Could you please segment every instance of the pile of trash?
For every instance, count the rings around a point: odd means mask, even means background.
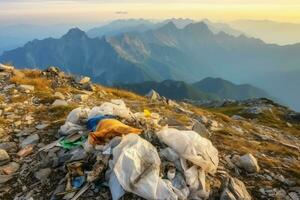
[[[173,128],[163,127],[159,125],[160,116],[147,110],[141,113],[132,113],[122,100],[111,100],[91,109],[87,107],[79,107],[71,111],[67,117],[65,123],[60,128],[58,132],[59,139],[39,149],[36,156],[42,159],[38,170],[34,176],[42,182],[53,172],[52,168],[60,168],[64,174],[61,180],[53,192],[51,199],[77,199],[89,189],[99,187],[99,185],[109,187],[113,200],[121,199],[127,193],[132,193],[146,199],[207,199],[210,194],[205,178],[207,174],[216,174],[219,160],[217,150],[208,139],[193,131],[181,131]],[[155,124],[155,130],[152,134],[158,139],[159,145],[154,146],[146,137],[145,130],[141,125],[133,126],[147,121]]]

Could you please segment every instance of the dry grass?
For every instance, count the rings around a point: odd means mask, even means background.
[[[69,105],[67,106],[61,106],[53,107],[49,109],[49,114],[56,118],[56,120],[64,118],[66,118],[69,113],[78,106],[74,105]]]
[[[14,103],[23,102],[27,100],[28,98],[28,96],[24,95],[18,95],[20,96],[15,96],[11,98],[11,102]]]
[[[224,106],[226,107],[213,108],[209,108],[208,110],[213,112],[225,114],[225,115],[232,116],[237,114],[245,108],[244,106]]]
[[[5,101],[5,97],[2,95],[0,95],[0,101],[1,103]]]
[[[110,93],[114,96],[117,96],[121,98],[125,98],[129,100],[134,100],[141,101],[145,100],[145,97],[143,97],[134,93],[127,91],[115,88],[103,87],[102,87],[106,92]]]
[[[11,77],[10,82],[15,84],[19,84],[32,85],[34,86],[36,90],[40,90],[44,91],[46,90],[50,90],[51,81],[45,78],[41,78],[37,72],[33,71],[28,71],[24,73],[25,75],[25,77],[20,77],[22,76],[14,75],[15,76]]]

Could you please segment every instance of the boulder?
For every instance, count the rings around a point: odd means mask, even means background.
[[[257,161],[255,157],[251,154],[246,154],[238,158],[235,164],[239,167],[245,170],[250,173],[259,172],[260,169]]]
[[[9,162],[10,161],[10,157],[6,151],[2,149],[0,149],[0,166],[5,164]]]
[[[161,96],[158,94],[160,93],[158,93],[154,90],[153,89],[151,90],[146,94],[146,98],[147,97],[151,100],[157,100],[161,99]]]

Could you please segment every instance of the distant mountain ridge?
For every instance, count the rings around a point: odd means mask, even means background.
[[[10,62],[18,67],[36,68],[40,67],[45,68],[51,65],[62,67],[64,71],[91,76],[94,81],[108,85],[120,83],[137,83],[147,81],[179,80],[191,83],[207,77],[220,77],[238,83],[244,82],[255,85],[264,89],[273,96],[283,100],[294,107],[299,106],[300,97],[288,98],[296,92],[284,90],[278,90],[278,88],[292,88],[300,84],[300,79],[294,78],[300,76],[300,44],[283,46],[266,44],[261,40],[241,35],[237,37],[229,35],[224,32],[213,33],[204,22],[192,23],[180,29],[171,21],[161,27],[143,32],[131,32],[119,34],[115,36],[106,36],[99,38],[90,38],[82,31],[78,29],[73,29],[59,39],[34,40],[23,47],[10,51],[5,52],[0,58],[0,62]],[[293,76],[283,76],[283,74],[292,73]],[[288,79],[284,77],[293,77]]]
[[[237,85],[229,81],[218,78],[210,78],[210,77],[202,80],[193,84],[188,84],[182,81],[165,80],[161,82],[149,81],[141,83],[131,84],[123,84],[117,85],[117,87],[131,91],[143,95],[147,94],[152,89],[156,91],[161,95],[171,99],[178,100],[182,100],[186,99],[202,101],[219,101],[227,99],[234,100],[243,100],[262,97],[269,98],[269,95],[263,90],[248,84]]]
[[[210,93],[216,95],[222,99],[226,99],[243,100],[247,99],[264,97],[266,98],[270,98],[269,94],[265,91],[259,88],[253,86],[249,84],[245,84],[237,85],[229,81],[221,79],[222,78],[213,78],[209,77],[193,84],[192,85],[196,88],[206,93]]]
[[[156,22],[148,20],[142,19],[138,19],[116,20],[103,26],[93,28],[87,31],[87,35],[92,38],[96,37],[100,38],[104,36],[114,36],[119,35],[123,33],[136,32],[140,33],[143,32],[156,29],[162,27],[171,22],[178,28],[182,29],[186,26],[193,23],[199,23],[196,21],[191,19],[185,18],[187,19],[181,18],[173,18],[162,21]],[[229,35],[238,36],[244,33],[232,28],[228,25],[224,23],[216,23],[212,22],[207,19],[202,21],[208,26],[209,30],[216,34],[220,32],[224,32]]]

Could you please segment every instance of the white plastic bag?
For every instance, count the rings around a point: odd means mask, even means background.
[[[131,112],[129,108],[127,108],[123,100],[111,100],[111,102],[106,102],[101,105],[102,106],[93,107],[91,111],[89,112],[88,117],[89,119],[94,117],[98,115],[112,115],[127,119],[131,118]]]
[[[74,124],[81,124],[82,121],[86,119],[87,119],[88,115],[88,114],[90,111],[90,109],[89,108],[85,108],[79,107],[75,109],[70,112],[67,117],[66,122],[70,122]]]
[[[180,131],[176,129],[172,128],[165,128],[160,131],[157,134],[160,140],[166,144],[179,154],[182,157],[190,161],[194,164],[201,167],[204,171],[213,174],[216,172],[219,160],[218,155],[218,150],[212,145],[211,141],[201,136],[197,133],[193,131]]]
[[[115,174],[120,184],[124,190],[134,193],[144,198],[149,199],[159,199],[174,200],[179,199],[173,190],[175,189],[172,185],[170,181],[162,179],[159,176],[160,166],[161,162],[155,147],[151,144],[137,135],[135,134],[128,134],[122,138],[121,143],[113,149],[113,156],[112,167]]]
[[[61,126],[59,130],[59,134],[64,135],[70,135],[77,132],[86,130],[86,128],[80,125],[69,122],[66,122],[65,124]]]

